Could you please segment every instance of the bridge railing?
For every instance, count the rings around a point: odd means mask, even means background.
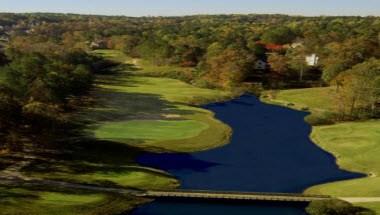
[[[146,192],[146,193],[153,192],[159,192],[178,193],[195,193],[193,194],[200,193],[205,194],[209,193],[218,194],[227,194],[235,195],[233,194],[240,195],[256,195],[275,196],[301,197],[310,198],[331,198],[331,196],[325,195],[314,195],[298,193],[282,193],[262,192],[249,192],[229,191],[223,191],[203,190],[190,190],[178,189],[176,190],[151,190]]]

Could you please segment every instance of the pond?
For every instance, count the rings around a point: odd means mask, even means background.
[[[182,189],[192,189],[234,191],[271,192],[286,192],[299,193],[310,186],[328,182],[359,177],[362,175],[344,171],[338,168],[334,157],[317,146],[309,139],[312,127],[303,120],[307,113],[264,103],[254,96],[246,95],[224,103],[217,103],[204,106],[205,108],[215,112],[217,118],[233,128],[233,134],[230,144],[207,151],[188,154],[145,154],[138,158],[138,162],[143,165],[165,170],[180,180]],[[268,203],[232,204],[213,202],[182,201],[168,200],[158,200],[152,203],[142,206],[134,211],[132,215],[192,215],[196,214],[241,215],[253,214],[266,215],[304,215],[305,205],[299,204]]]

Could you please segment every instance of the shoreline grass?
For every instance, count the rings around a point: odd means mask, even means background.
[[[305,117],[305,121],[312,125],[328,124],[332,124],[333,122],[331,119],[335,112],[336,108],[333,104],[334,98],[336,93],[334,87],[321,87],[317,88],[294,89],[288,90],[273,90],[264,92],[262,98],[261,96],[262,101],[272,104],[277,105],[284,106],[292,109],[309,112],[311,114]]]
[[[311,137],[314,142],[315,142],[325,150],[330,152],[336,156],[338,165],[342,168],[351,171],[360,172],[366,174],[368,177],[363,178],[330,183],[322,185],[318,185],[308,189],[306,192],[310,193],[321,194],[321,193],[339,197],[380,197],[380,157],[378,156],[380,152],[380,132],[380,121],[376,120],[371,121],[340,123],[335,125],[314,127]]]

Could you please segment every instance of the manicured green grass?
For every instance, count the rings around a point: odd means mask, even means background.
[[[139,121],[133,120],[131,121],[105,124],[99,127],[96,131],[95,136],[98,137],[117,141],[118,140],[131,139],[154,140],[175,140],[188,138],[199,135],[201,131],[208,128],[208,125],[197,121],[191,120],[174,120],[170,121],[166,120],[141,120]]]
[[[187,104],[199,104],[226,99],[231,95],[227,92],[215,90],[198,88],[177,80],[165,78],[158,78],[135,76],[128,76],[128,74],[122,74],[115,80],[110,80],[105,77],[98,86],[102,91],[101,97],[109,99],[103,101],[107,104],[100,109],[95,109],[89,118],[100,117],[104,120],[97,120],[97,125],[94,129],[94,133],[97,138],[107,140],[117,140],[124,143],[135,145],[136,141],[130,140],[140,140],[137,146],[142,147],[147,146],[151,148],[159,148],[162,150],[183,152],[203,150],[219,146],[226,143],[231,132],[230,128],[226,125],[215,119],[212,112],[196,107],[190,106]],[[119,103],[121,99],[124,103]]]
[[[106,84],[99,84],[98,86],[104,89],[108,89],[116,92],[125,93],[148,94],[155,95],[166,101],[170,102],[192,104],[203,104],[214,101],[219,101],[227,98],[231,96],[230,92],[218,90],[201,88],[196,87],[178,80],[167,78],[144,77],[140,76],[130,76],[127,75],[123,76],[119,76],[117,79],[118,84],[114,81],[106,80]]]
[[[285,90],[273,91],[264,93],[264,95],[272,94],[270,101],[279,103],[283,105],[288,106],[294,107],[298,109],[305,109],[307,108],[314,112],[325,111],[334,111],[335,108],[333,100],[335,92],[335,89],[331,87],[324,87],[320,88],[315,88],[299,89]]]
[[[345,196],[354,197],[369,197],[371,196],[380,197],[380,132],[380,121],[373,121],[344,123],[328,126],[320,126],[314,127],[311,137],[314,141],[324,149],[334,154],[338,159],[339,166],[347,170],[365,173],[369,175],[369,177],[358,179],[332,183],[313,187],[307,190],[307,192],[312,193],[326,194],[343,197]]]
[[[334,102],[335,96],[335,89],[332,87],[323,87],[319,88],[296,89],[288,90],[284,90],[270,91],[264,92],[262,99],[269,103],[276,104],[299,110],[311,112],[311,115],[307,116],[306,121],[313,125],[317,124],[324,124],[331,123],[332,119],[331,118],[336,110],[336,107]]]
[[[193,114],[185,115],[184,114],[184,118],[197,121],[204,124],[208,125],[208,129],[203,129],[198,135],[188,138],[177,140],[171,140],[151,141],[145,144],[148,147],[163,149],[168,151],[183,152],[190,152],[206,150],[213,148],[218,147],[229,142],[229,139],[233,131],[226,125],[218,120],[214,119],[214,113],[206,110],[194,107],[186,106],[180,106],[180,110],[187,111]]]

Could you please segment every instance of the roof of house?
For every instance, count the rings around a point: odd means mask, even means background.
[[[262,41],[257,41],[256,44],[259,44],[265,46],[266,49],[272,51],[279,51],[285,49],[285,46],[278,44],[270,43],[266,43]]]

